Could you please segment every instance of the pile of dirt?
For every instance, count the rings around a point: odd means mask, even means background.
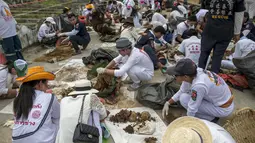
[[[144,139],[145,143],[156,143],[157,142],[157,138],[153,137],[149,137]]]
[[[56,95],[58,99],[62,99],[64,97],[68,96],[69,93],[73,91],[74,91],[74,89],[70,87],[64,88],[60,88],[56,87],[58,88],[53,88],[52,91],[53,94]]]
[[[87,69],[84,65],[84,67],[65,67],[59,71],[56,75],[56,76],[55,80],[58,81],[72,82],[77,80],[86,79],[87,75],[86,77],[87,70],[88,72],[88,67]]]
[[[34,62],[47,62],[52,63],[68,59],[68,58],[72,57],[72,56],[74,52],[73,48],[70,47],[70,46],[62,45],[64,46],[60,46],[56,48],[52,51],[43,55],[44,56],[39,57],[35,59],[34,58]]]
[[[110,117],[110,121],[116,123],[120,123],[133,122],[137,122],[141,123],[139,122],[150,121],[155,121],[155,118],[151,117],[150,113],[146,111],[142,112],[143,113],[137,112],[126,110],[121,110],[120,112],[115,115],[113,115]]]
[[[130,125],[127,126],[127,127],[123,129],[124,131],[130,134],[133,134],[134,132],[134,128]]]

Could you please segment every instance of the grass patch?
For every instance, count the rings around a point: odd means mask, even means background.
[[[43,5],[49,6],[57,4],[60,4],[61,2],[57,0],[47,0],[41,3]]]

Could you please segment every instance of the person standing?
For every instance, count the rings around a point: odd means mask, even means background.
[[[24,58],[21,52],[22,47],[21,42],[17,34],[16,29],[16,25],[17,23],[12,14],[8,5],[2,0],[0,0],[0,36],[3,40],[2,47],[4,51],[5,56],[7,61],[14,61],[18,59],[24,59]]]
[[[222,58],[223,58],[225,51],[234,35],[234,39],[236,43],[240,38],[240,33],[242,25],[244,12],[245,11],[244,0],[223,0],[219,1],[209,0],[202,0],[201,4],[203,9],[207,9],[208,11],[208,17],[207,15],[208,20],[206,25],[203,31],[203,34],[201,42],[201,54],[199,60],[199,67],[204,69],[206,66],[207,61],[212,49],[213,49],[212,64],[211,71],[216,72],[214,73],[219,73]]]
[[[69,40],[72,44],[72,45],[75,50],[76,54],[81,54],[81,50],[79,49],[78,45],[82,45],[83,46],[82,50],[85,50],[88,45],[90,42],[90,36],[88,32],[87,31],[85,24],[77,20],[77,16],[76,18],[75,14],[72,13],[68,15],[69,20],[72,24],[74,27],[74,28],[71,32],[61,33],[58,34],[58,37],[64,36],[68,36],[67,38],[62,41],[62,43],[63,43]]]

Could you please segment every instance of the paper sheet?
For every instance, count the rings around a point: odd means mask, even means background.
[[[151,115],[153,117],[156,119],[156,130],[153,135],[144,135],[130,134],[126,133],[123,129],[124,128],[130,124],[134,124],[130,122],[124,123],[114,123],[109,121],[109,117],[118,113],[121,109],[118,109],[110,110],[110,114],[108,118],[105,121],[106,125],[110,131],[111,135],[116,143],[144,143],[144,139],[148,137],[154,137],[158,139],[157,143],[161,143],[162,137],[166,129],[166,125],[164,123],[160,118],[155,111],[149,108],[145,107],[140,107],[136,108],[128,108],[127,110],[138,112],[148,111]],[[154,122],[153,120],[152,122]]]

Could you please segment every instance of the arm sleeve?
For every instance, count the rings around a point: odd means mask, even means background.
[[[131,67],[138,63],[139,60],[138,57],[130,56],[125,64],[118,70],[114,70],[114,74],[116,77],[120,77],[124,75]]]
[[[63,33],[67,36],[71,36],[76,35],[79,31],[75,29],[74,29],[70,32]]]
[[[240,48],[246,46],[244,45],[243,45],[241,41],[240,41],[236,43],[235,50],[233,56],[233,58],[236,58],[241,57],[242,54],[240,49],[242,49]]]
[[[94,94],[92,94],[91,97],[90,106],[94,112],[95,111],[98,112],[100,116],[100,120],[101,120],[107,117],[107,113],[104,105],[101,103],[99,98]]]
[[[181,94],[186,93],[188,92],[189,88],[190,87],[188,83],[184,82],[183,81],[179,90],[172,98],[175,102],[179,101],[179,98]]]
[[[185,55],[185,41],[183,41],[180,46],[178,50]]]
[[[193,87],[191,91],[191,98],[189,102],[188,103],[187,116],[195,116],[196,113],[201,104],[205,94],[206,94],[206,90],[204,86],[198,85],[194,87]]]
[[[154,10],[155,8],[155,4],[154,0],[151,0],[151,9]]]
[[[235,12],[235,16],[234,31],[235,36],[236,35],[240,34],[242,26],[244,14],[244,12]]]
[[[7,80],[6,82],[7,79],[6,80],[7,75],[6,77],[6,73],[2,72],[6,70],[1,70],[3,71],[0,71],[0,96],[4,94],[7,94],[8,93],[8,89],[6,84]]]
[[[183,30],[183,29],[179,24],[177,27],[177,35],[181,35],[182,36],[185,30]]]
[[[48,38],[55,36],[56,35],[55,31],[54,33],[46,34],[45,30],[43,28],[43,35]]]
[[[123,57],[123,56],[119,54],[116,58],[113,59],[115,63],[119,63]]]
[[[54,98],[52,106],[52,118],[55,119],[59,119],[60,117],[60,105],[58,101],[57,100],[56,96],[52,95],[54,96]]]

